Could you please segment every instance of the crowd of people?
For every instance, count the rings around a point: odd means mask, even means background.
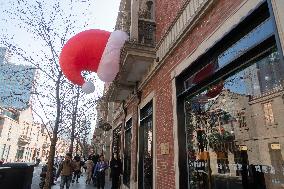
[[[86,159],[82,158],[78,155],[72,160],[72,153],[67,153],[63,159],[57,160],[58,168],[56,175],[56,181],[61,176],[60,189],[65,189],[63,188],[69,189],[70,185],[76,181],[78,184],[80,176],[83,174],[83,170],[85,170],[86,176],[86,184],[92,184],[99,189],[104,189],[105,185],[106,170],[110,168],[111,174],[110,174],[112,181],[112,189],[120,189],[120,176],[122,173],[122,163],[120,159],[117,154],[113,154],[112,158],[110,162],[106,162],[103,155],[96,155],[90,156]]]

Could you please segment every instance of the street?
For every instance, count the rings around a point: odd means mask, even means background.
[[[85,182],[85,175],[83,172],[83,176],[80,177],[79,182],[80,183],[72,183],[70,189],[94,189],[97,188],[92,185],[86,185]],[[42,167],[40,166],[34,168],[33,179],[31,189],[39,189],[40,176],[41,170]],[[111,187],[111,183],[108,178],[110,177],[106,176],[106,182],[105,189],[110,189]],[[58,178],[58,179],[55,183],[57,184],[53,186],[52,185],[52,189],[60,189],[60,178]]]

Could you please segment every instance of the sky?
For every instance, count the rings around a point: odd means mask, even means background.
[[[64,0],[59,3],[63,3],[62,7],[64,11],[63,12],[67,14],[70,8],[66,3],[72,1],[76,3],[72,11],[76,14],[75,22],[77,27],[75,33],[89,29],[100,29],[109,31],[113,31],[115,26],[117,16],[120,2],[120,0]],[[16,3],[16,0],[0,0],[0,38],[6,36],[10,38],[12,37],[13,42],[16,46],[20,47],[35,57],[38,53],[39,55],[42,48],[42,44],[37,40],[25,29],[21,28],[18,20],[11,17],[4,13],[7,10],[14,10],[12,3]],[[50,17],[50,11],[54,2],[58,2],[58,0],[37,0],[40,2],[44,2],[46,5],[45,10],[46,10],[45,14]],[[12,54],[10,58],[10,62],[17,64],[25,64],[25,62]],[[99,86],[97,89],[100,94],[102,94],[103,87],[103,83],[98,81],[98,83],[94,85]],[[30,4],[34,4],[36,0],[23,0]],[[88,25],[87,27],[83,27],[83,25],[86,21]],[[56,27],[60,32],[60,27]],[[71,35],[66,38],[72,37]]]
[[[83,31],[87,29],[91,29],[95,28],[109,31],[113,31],[115,26],[116,19],[118,12],[120,0],[63,0],[66,1],[72,1],[76,2],[74,7],[74,11],[77,16],[76,24],[78,25],[77,32]],[[37,50],[40,45],[34,40],[32,40],[32,36],[21,28],[20,29],[17,20],[11,18],[4,13],[5,10],[14,9],[10,2],[16,2],[16,0],[0,0],[0,38],[6,35],[13,36],[15,43],[23,48],[27,48],[33,50]],[[52,4],[58,0],[48,0],[50,1],[42,0],[38,1]],[[79,26],[83,25],[83,22],[87,22],[89,26],[85,28]],[[31,3],[36,0],[24,0]],[[16,58],[12,56],[11,58],[15,63]],[[70,8],[66,4],[66,9]]]

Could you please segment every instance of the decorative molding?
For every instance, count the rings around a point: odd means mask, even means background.
[[[173,130],[174,148],[174,161],[175,179],[175,184],[176,188],[179,188],[180,183],[179,182],[179,178],[180,174],[178,162],[179,162],[179,152],[178,135],[178,123],[177,116],[178,118],[177,111],[177,104],[176,87],[176,82],[174,78],[171,82],[172,82],[172,98],[173,116]]]
[[[203,40],[199,46],[195,49],[178,65],[177,66],[171,74],[172,78],[176,77],[192,64],[200,55],[204,54],[207,50],[211,48],[229,32],[245,18],[261,4],[265,1],[263,0],[245,0],[236,8],[234,12],[232,12],[224,22],[220,23],[218,27],[209,36]]]
[[[193,24],[200,15],[204,8],[208,7],[209,4],[213,2],[213,0],[191,0],[185,4],[184,8],[180,13],[176,20],[167,32],[163,39],[161,40],[157,46],[157,56],[161,62],[165,56],[166,58],[166,56],[171,48],[175,46],[176,43],[182,35],[188,28],[189,27],[193,25]]]
[[[282,48],[282,53],[284,50],[284,4],[283,0],[271,0],[273,11],[276,23],[277,28],[279,35],[280,41]]]
[[[179,14],[179,15],[167,32],[163,38],[159,43],[156,48],[157,51],[156,56],[158,61],[154,62],[149,69],[148,73],[145,76],[141,82],[139,89],[143,88],[143,87],[155,73],[159,68],[163,65],[164,61],[175,48],[191,30],[192,30],[199,19],[208,9],[212,5],[215,0],[190,0],[185,3]]]
[[[148,96],[144,98],[139,105],[139,108],[140,110],[145,106],[152,100],[154,99],[155,95],[155,91],[153,91],[147,95]]]

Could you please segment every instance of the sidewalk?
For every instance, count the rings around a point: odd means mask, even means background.
[[[85,173],[82,174],[84,175],[80,177],[79,182],[80,183],[71,183],[70,189],[96,189],[96,187],[92,184],[87,185],[85,182],[86,179],[85,174]],[[105,178],[106,184],[104,189],[111,189],[111,181],[109,181],[109,177],[107,175],[109,174],[106,174],[106,180]],[[60,189],[60,179],[59,177],[56,183],[56,185],[51,187],[53,189]]]

